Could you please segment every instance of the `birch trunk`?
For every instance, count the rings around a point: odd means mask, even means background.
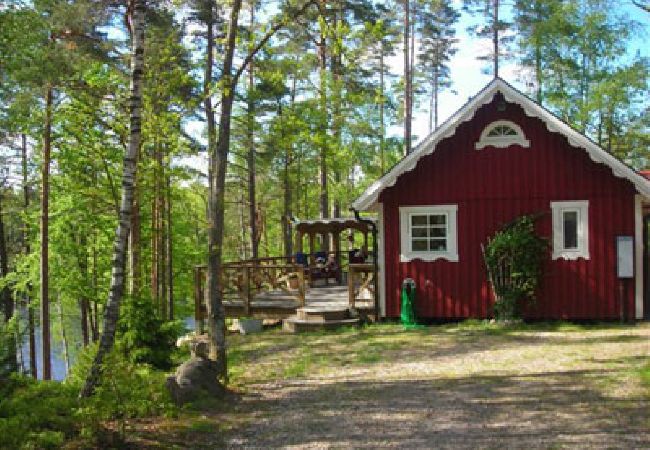
[[[132,28],[132,41],[130,103],[130,132],[128,149],[124,158],[119,222],[116,232],[112,262],[112,272],[109,296],[104,314],[104,325],[97,354],[80,395],[86,397],[91,396],[99,381],[104,359],[113,347],[120,306],[125,286],[125,271],[126,255],[133,204],[134,188],[137,167],[136,162],[141,140],[141,132],[142,82],[144,55],[145,25],[145,13],[146,8],[144,0],[133,0],[131,4],[132,8],[131,24]]]

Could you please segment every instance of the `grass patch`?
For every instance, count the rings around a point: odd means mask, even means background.
[[[650,359],[638,371],[642,386],[645,388],[646,396],[650,398]]]

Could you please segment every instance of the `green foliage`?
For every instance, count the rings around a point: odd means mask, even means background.
[[[118,439],[125,439],[125,420],[133,417],[172,416],[176,410],[164,385],[166,374],[143,364],[134,364],[114,352],[108,357],[101,384],[92,398],[82,400],[78,398],[79,387],[89,370],[96,348],[91,346],[79,355],[79,362],[64,383],[36,381],[27,377],[14,375],[0,387],[0,448],[32,449],[59,448],[67,441],[78,441],[83,448],[103,448],[107,446],[106,438],[114,439],[105,427],[106,421],[116,421],[118,425]]]
[[[74,414],[78,404],[76,396],[78,391],[74,386],[53,382],[36,382],[30,378],[14,376],[10,382],[10,393],[4,392],[0,400],[0,448],[59,448],[64,441],[74,436],[79,430]]]
[[[484,259],[496,299],[494,310],[496,318],[500,320],[509,320],[519,318],[521,313],[521,302],[527,300],[533,300],[541,279],[543,262],[547,254],[548,244],[547,240],[538,236],[535,231],[535,216],[525,215],[506,226],[489,239],[484,251]]]
[[[185,329],[181,321],[163,321],[156,312],[152,302],[148,299],[135,297],[127,300],[122,308],[122,313],[118,327],[118,335],[116,345],[116,350],[133,363],[142,363],[149,364],[156,368],[168,369],[173,366],[172,357],[173,353],[176,349],[176,339],[184,333]]]

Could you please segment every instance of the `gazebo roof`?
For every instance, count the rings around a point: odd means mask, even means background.
[[[296,230],[297,231],[304,234],[315,233],[333,233],[340,232],[347,229],[353,229],[364,232],[370,231],[367,223],[358,221],[352,217],[343,217],[341,218],[329,218],[309,220],[303,220],[293,219],[292,221]],[[376,223],[376,219],[372,218],[367,219]]]

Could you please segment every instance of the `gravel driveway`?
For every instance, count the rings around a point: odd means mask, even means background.
[[[430,331],[421,332],[403,346],[387,346],[375,363],[338,365],[330,362],[310,376],[248,385],[238,409],[249,416],[246,425],[230,431],[225,438],[229,448],[519,448],[650,448],[650,402],[647,389],[640,384],[638,370],[650,358],[650,325],[566,332],[554,331],[525,331],[507,334],[478,333]],[[324,353],[353,351],[346,344],[337,348],[335,339],[324,343],[320,351],[316,341],[313,348]],[[272,354],[272,348],[257,356],[256,364]]]

